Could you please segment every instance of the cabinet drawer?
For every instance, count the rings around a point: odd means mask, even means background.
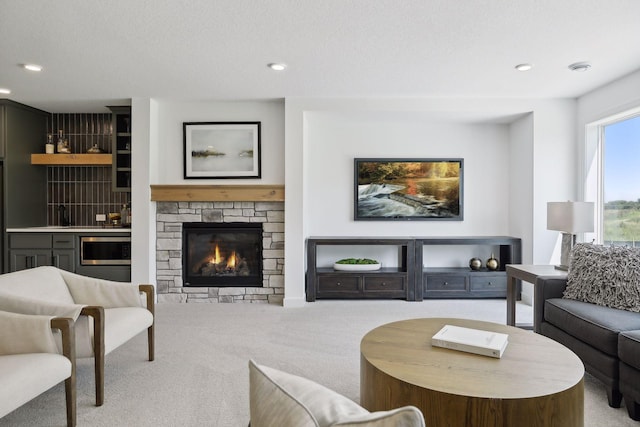
[[[466,275],[459,275],[425,274],[425,291],[466,291]]]
[[[22,248],[52,248],[52,235],[45,233],[29,233],[25,234],[9,234],[9,249]]]
[[[364,291],[405,291],[405,281],[403,277],[377,276],[364,276]]]
[[[75,241],[75,236],[72,234],[53,234],[53,248],[67,249],[71,249],[75,247],[74,243]]]
[[[506,291],[506,276],[481,276],[475,277],[471,276],[470,281],[471,291]]]
[[[359,292],[359,276],[320,276],[318,279],[318,293],[327,293],[344,292],[348,293]]]

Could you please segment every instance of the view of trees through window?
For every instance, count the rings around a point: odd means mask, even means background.
[[[604,166],[603,180],[604,200],[603,237],[604,243],[626,244],[640,247],[640,116],[635,117],[604,126]]]

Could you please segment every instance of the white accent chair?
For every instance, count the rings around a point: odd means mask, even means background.
[[[0,311],[0,381],[0,418],[6,415],[61,382],[65,380],[67,427],[76,426],[76,388],[75,365],[75,344],[74,321],[69,318],[55,318],[51,316],[27,315]],[[60,354],[54,335],[54,329],[59,329],[61,333],[62,354]]]
[[[8,311],[17,313],[69,317],[75,320],[76,354],[78,358],[95,357],[96,406],[101,406],[104,401],[104,356],[146,329],[148,334],[148,356],[150,361],[154,360],[154,308],[155,300],[153,285],[136,285],[93,278],[72,273],[55,267],[44,266],[0,275],[0,310]],[[146,296],[143,302],[142,296],[143,292]]]
[[[369,412],[351,400],[325,387],[307,379],[258,364],[251,360],[249,364],[250,394],[250,427],[375,427],[425,427],[424,417],[420,410],[412,405],[386,411]]]

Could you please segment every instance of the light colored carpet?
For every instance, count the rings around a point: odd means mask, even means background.
[[[504,323],[506,315],[505,300],[431,300],[420,302],[390,301],[320,301],[295,309],[257,304],[158,304],[156,320],[156,361],[146,362],[146,334],[140,335],[106,357],[105,404],[95,408],[92,361],[79,360],[78,373],[78,426],[246,426],[248,422],[248,361],[251,357],[260,363],[310,378],[354,400],[359,402],[359,342],[367,331],[390,321],[421,317],[459,317]],[[1,419],[0,426],[65,426],[64,387],[59,385]],[[604,390],[597,380],[587,375],[585,387],[585,427],[640,426],[628,417],[625,408],[615,409],[608,407]],[[531,307],[518,304],[517,322],[531,321]]]

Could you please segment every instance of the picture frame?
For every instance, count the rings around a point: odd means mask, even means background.
[[[464,160],[460,158],[354,158],[354,221],[410,221],[414,220],[429,221],[463,221],[463,188]]]
[[[184,179],[228,179],[261,178],[261,122],[183,122],[184,164]]]

